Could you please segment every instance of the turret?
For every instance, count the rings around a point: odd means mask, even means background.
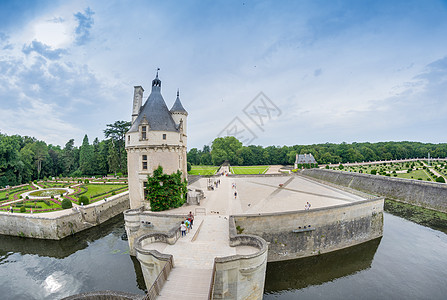
[[[180,100],[179,95],[179,91],[177,91],[177,97],[170,111],[173,119],[176,124],[181,132],[182,132],[183,137],[186,137],[187,127],[187,118],[188,114],[186,110],[184,108]]]

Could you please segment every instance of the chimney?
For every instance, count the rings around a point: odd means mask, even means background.
[[[138,116],[140,109],[142,105],[142,101],[144,89],[140,86],[134,86],[134,96],[133,101],[132,120],[132,124],[134,123]]]

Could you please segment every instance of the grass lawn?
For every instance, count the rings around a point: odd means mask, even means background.
[[[188,173],[188,174],[193,175],[214,175],[217,171],[220,168],[217,166],[211,166],[193,165],[195,166],[191,166],[191,169]]]
[[[32,187],[29,185],[27,185],[22,187],[16,188],[12,188],[8,190],[1,191],[0,194],[0,199],[5,198],[7,193],[9,193],[9,199],[13,200],[13,194],[20,193],[18,194],[23,193],[27,191],[32,190]]]
[[[39,201],[29,200],[25,202],[25,206],[33,206],[31,207],[26,207],[26,212],[26,213],[30,213],[32,208],[33,212],[33,213],[46,212],[50,211],[59,210],[61,209],[61,205],[58,204],[48,199],[47,201],[50,205],[46,204],[43,200]],[[11,205],[16,213],[20,212],[20,208],[23,204],[23,202],[17,202]],[[9,208],[9,204],[8,206],[2,208],[2,210]]]
[[[270,166],[234,166],[230,167],[230,170],[232,174],[263,174],[268,170]]]
[[[96,198],[97,197],[101,197],[101,199],[105,197],[107,193],[111,193],[112,191],[116,191],[116,193],[118,193],[128,188],[128,185],[118,184],[84,184],[85,188],[86,186],[88,190],[85,194],[82,194],[86,196],[90,199],[92,197]]]
[[[417,180],[420,178],[425,181],[429,181],[430,177],[428,177],[427,173],[423,170],[418,170],[408,173],[397,173],[397,178],[415,179]],[[393,173],[392,176],[394,175]]]

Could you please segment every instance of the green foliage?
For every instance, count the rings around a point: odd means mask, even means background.
[[[87,180],[86,178],[84,181],[85,184],[88,184],[89,182],[88,178]]]
[[[373,175],[376,175],[377,174],[377,170],[373,169],[373,171],[372,169],[370,173]]]
[[[341,163],[338,168],[341,170],[345,169],[344,168],[344,167]]]
[[[445,183],[445,179],[441,176],[440,176],[436,178],[436,182],[441,183]]]
[[[61,204],[63,209],[67,209],[72,207],[72,202],[68,199],[65,198],[63,199]]]
[[[190,162],[187,162],[187,172],[190,172],[192,167],[192,166]]]
[[[20,211],[21,213],[25,213],[26,211],[26,209],[23,205],[21,208],[20,206]]]
[[[89,198],[87,196],[83,195],[82,195],[78,198],[79,205],[83,204],[84,205],[88,205],[89,203]]]
[[[229,161],[231,165],[238,165],[242,164],[243,160],[241,156],[242,148],[242,143],[234,137],[230,136],[223,137],[217,138],[212,142],[211,153],[212,161],[214,165],[221,165],[225,161]]]
[[[162,211],[182,206],[185,203],[187,190],[187,184],[185,179],[182,183],[181,174],[180,170],[179,172],[169,175],[163,173],[163,168],[160,166],[154,171],[152,176],[148,175],[148,180],[146,185],[147,193],[147,200],[149,200],[152,211]]]

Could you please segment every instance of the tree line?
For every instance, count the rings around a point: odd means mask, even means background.
[[[63,148],[51,144],[47,145],[44,141],[40,141],[32,137],[15,135],[10,136],[0,133],[0,187],[19,185],[25,183],[38,179],[49,178],[59,176],[67,176],[74,177],[98,175],[106,175],[109,173],[127,173],[127,156],[124,145],[124,136],[130,127],[130,122],[122,121],[116,121],[115,123],[106,125],[104,132],[106,139],[101,141],[96,137],[91,144],[86,133],[80,147],[74,146],[74,139],[70,139]]]
[[[81,147],[74,146],[74,139],[70,139],[63,148],[26,136],[0,134],[0,187],[16,185],[29,182],[33,180],[59,176],[70,176],[75,177],[97,175],[105,175],[109,173],[127,173],[127,154],[125,150],[124,136],[130,127],[131,122],[117,121],[107,125],[104,131],[105,139],[101,141],[96,137],[90,145],[89,137],[85,134]],[[206,145],[200,150],[196,148],[190,149],[187,156],[188,163],[195,165],[219,165],[226,161],[233,165],[290,165],[294,163],[296,154],[302,154],[311,153],[319,164],[355,162],[428,157],[428,152],[432,158],[439,157],[443,158],[447,157],[447,143],[436,144],[404,141],[400,142],[356,143],[349,144],[345,143],[337,144],[331,143],[307,145],[279,146],[270,146],[266,147],[253,145],[244,146],[234,137],[223,137],[214,139],[211,146]]]
[[[205,145],[202,150],[195,148],[190,149],[187,158],[189,163],[193,165],[218,165],[227,160],[233,165],[290,165],[294,163],[296,154],[306,154],[311,153],[319,164],[329,164],[398,159],[421,158],[427,157],[428,153],[434,158],[443,158],[447,157],[447,143],[443,143],[437,144],[405,141],[397,142],[390,141],[386,142],[368,143],[370,142],[348,144],[344,142],[340,144],[329,143],[308,145],[278,146],[271,146],[265,147],[253,145],[243,146],[241,142],[234,137],[223,137],[214,139],[211,146]]]

